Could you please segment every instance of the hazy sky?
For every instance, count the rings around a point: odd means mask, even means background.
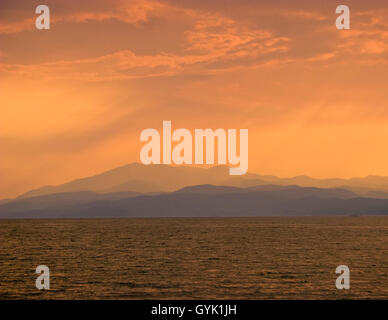
[[[0,0],[0,198],[9,197],[42,185],[62,183],[72,179],[95,174],[114,167],[139,160],[141,130],[148,128],[161,129],[162,120],[172,120],[172,128],[249,128],[249,172],[289,176],[304,174],[316,177],[340,177],[363,176],[370,174],[388,175],[388,1],[318,1],[178,0],[174,1],[58,0],[45,0],[51,11],[51,30],[35,29],[35,7],[44,2],[27,0]],[[336,30],[335,25],[337,4],[348,4],[351,11],[351,30]]]

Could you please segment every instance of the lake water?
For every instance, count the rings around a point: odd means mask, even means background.
[[[0,220],[0,299],[323,299],[388,298],[388,217],[343,217],[259,218],[92,219],[68,220]],[[46,265],[51,269],[50,291],[38,291],[35,286],[35,268],[39,265]],[[350,290],[337,290],[335,284],[337,265],[347,265],[350,270]]]

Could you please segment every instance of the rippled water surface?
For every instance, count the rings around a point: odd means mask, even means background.
[[[0,220],[0,299],[6,299],[228,299],[319,299],[388,298],[388,217],[323,217],[319,218],[225,218],[137,219],[31,220]],[[51,273],[51,290],[43,292],[35,289],[35,268],[41,264],[49,266]],[[337,290],[335,286],[335,268],[342,263],[350,267],[350,290]]]

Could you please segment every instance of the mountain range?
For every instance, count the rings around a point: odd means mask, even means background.
[[[230,176],[228,166],[217,166],[206,169],[195,167],[156,165],[145,165],[133,163],[97,175],[76,180],[56,186],[45,186],[25,193],[14,199],[0,200],[0,218],[4,218],[115,217],[238,216],[309,215],[375,215],[388,214],[388,177],[369,176],[364,178],[342,179],[316,179],[305,176],[282,178],[267,175],[247,174],[243,176]]]

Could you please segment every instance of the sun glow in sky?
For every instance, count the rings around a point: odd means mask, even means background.
[[[120,1],[116,0],[45,0],[51,11],[51,30],[35,29],[35,9],[39,1],[1,0],[0,9],[0,198],[15,196],[30,189],[95,174],[127,163],[139,161],[140,133],[144,128],[161,128],[163,120],[171,120],[174,128],[249,128],[249,172],[282,176],[309,175],[316,177],[340,177],[363,176],[370,174],[388,175],[388,3],[384,0],[360,1],[260,1],[236,0],[212,1],[184,0],[169,1],[143,0]],[[351,30],[337,30],[335,26],[337,4],[348,4],[351,12]]]

